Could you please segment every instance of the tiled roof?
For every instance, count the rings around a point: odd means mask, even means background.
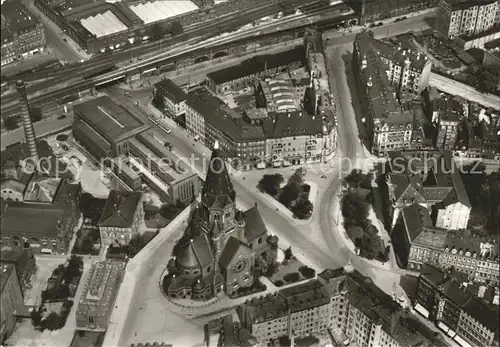
[[[248,210],[244,212],[245,230],[245,238],[250,242],[266,234],[267,232],[267,228],[256,205]]]
[[[283,289],[279,292],[286,300],[291,313],[309,309],[318,306],[324,305],[330,302],[330,298],[329,293],[323,284],[317,280],[313,280],[302,284]]]
[[[108,197],[98,225],[102,227],[130,228],[133,223],[133,219],[137,209],[142,199],[142,193],[138,192],[123,192],[115,190],[111,190]]]
[[[239,65],[233,66],[213,72],[207,74],[207,77],[217,84],[221,84],[245,77],[263,72],[266,68],[270,70],[297,62],[304,62],[305,51],[303,46],[299,46],[291,50],[271,55],[264,55],[256,56],[243,62]]]
[[[224,207],[229,202],[235,202],[236,194],[228,173],[225,161],[221,154],[217,143],[217,148],[214,148],[210,161],[208,164],[208,170],[202,190],[202,202],[207,206],[212,206],[217,203],[220,207]]]
[[[52,203],[61,185],[62,179],[58,177],[50,177],[34,175],[31,179],[26,188],[24,195],[24,201],[36,202],[45,203]]]
[[[195,267],[203,267],[211,264],[214,262],[211,247],[206,235],[204,233],[188,241],[183,245],[179,249],[175,254],[177,263],[184,267],[190,268]]]
[[[443,286],[444,295],[456,305],[464,310],[468,314],[483,325],[498,335],[499,327],[499,319],[498,308],[496,312],[482,302],[458,283],[455,279],[434,266],[427,264],[423,264],[420,276],[433,283],[436,287]]]
[[[371,106],[374,116],[372,118],[391,123],[396,122],[403,124],[409,122],[408,117],[402,117],[402,113],[400,108],[394,95],[394,90],[390,84],[386,72],[388,67],[382,60],[373,44],[374,41],[368,33],[357,34],[355,43],[360,59],[366,61],[365,68],[360,67],[360,72],[364,77],[364,81],[367,85],[364,92],[371,101]]]
[[[9,0],[1,3],[1,38],[3,43],[5,39],[11,40],[15,36],[16,36],[23,31],[32,28],[40,22],[37,17],[33,15],[21,1],[13,0]]]
[[[254,253],[250,248],[234,237],[230,237],[226,243],[219,259],[219,264],[223,269],[227,269],[230,265],[235,255],[243,255],[250,256]]]
[[[321,117],[317,116],[310,116],[306,111],[302,110],[303,111],[297,111],[285,113],[270,113],[267,119],[262,120],[262,124],[266,138],[276,138],[305,135],[315,135],[323,133],[323,121]]]
[[[169,98],[175,103],[179,103],[183,101],[187,100],[187,94],[176,84],[170,79],[164,79],[155,84],[155,88],[160,88],[169,95]]]
[[[405,65],[405,61],[409,60],[411,68],[420,72],[423,70],[428,61],[427,57],[411,50],[407,49],[403,49],[401,45],[399,46],[395,46],[388,42],[383,41],[372,38],[370,38],[370,41],[375,50],[381,54],[382,56],[396,64],[403,67]]]
[[[234,112],[225,105],[216,97],[203,90],[196,90],[189,93],[186,104],[197,112],[209,123],[228,137],[237,141],[252,140],[265,140],[263,129],[258,125],[251,125],[238,120]]]

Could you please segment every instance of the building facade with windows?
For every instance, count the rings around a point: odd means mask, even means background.
[[[2,17],[1,24],[1,65],[3,66],[36,53],[41,53],[45,50],[46,39],[43,25],[39,19],[29,12],[25,5],[21,2],[13,0],[7,0],[1,4]]]
[[[186,113],[186,106],[187,94],[178,86],[170,79],[164,79],[154,85],[154,93],[163,99],[166,111],[171,115],[175,117],[178,117]]]
[[[58,254],[67,252],[74,230],[80,217],[79,201],[82,191],[81,184],[69,184],[65,180],[50,178],[35,179],[30,182],[24,196],[24,202],[1,201],[2,245],[15,248],[23,248],[25,240],[30,244],[34,253],[54,253]]]
[[[447,273],[434,266],[425,264],[422,268],[422,272],[419,277],[415,307],[418,312],[435,323],[442,330],[459,345],[463,347],[475,346],[486,347],[498,345],[499,331],[499,319],[498,310],[493,309],[471,293],[467,292],[464,286]]]
[[[16,268],[14,264],[0,262],[0,282],[1,288],[0,303],[1,301],[0,310],[1,325],[0,336],[0,343],[4,344],[5,340],[7,340],[13,331],[17,321],[17,317],[15,316],[15,312],[24,305],[23,295],[20,281],[17,274]]]
[[[123,192],[115,190],[111,190],[109,194],[103,211],[98,224],[101,237],[101,245],[111,245],[115,243],[121,245],[126,245],[135,237],[139,234],[139,230],[144,221],[143,196],[141,192]]]
[[[500,276],[500,264],[498,243],[491,239],[475,235],[469,230],[448,230],[432,226],[431,216],[425,207],[415,203],[403,209],[398,220],[391,233],[393,244],[401,266],[419,272],[426,263],[433,264],[442,268],[453,268],[467,275],[469,279],[478,282],[488,282],[498,284]]]
[[[448,229],[466,229],[468,222],[471,208],[471,204],[451,151],[440,151],[430,150],[428,151],[394,151],[388,152],[387,157],[388,172],[386,178],[389,206],[392,217],[392,225],[394,225],[402,208],[414,204],[419,204],[426,207],[433,217],[433,226]]]
[[[237,309],[242,325],[262,344],[286,335],[291,339],[317,334],[329,330],[336,344],[363,346],[430,346],[443,344],[410,314],[405,313],[401,306],[379,288],[368,278],[355,271],[346,271],[342,269],[326,270],[318,275],[317,279],[279,291],[275,294],[249,300]]]
[[[500,24],[498,20],[500,11],[500,5],[498,0],[470,1],[446,0],[440,0],[438,3],[438,30],[449,37],[462,36],[473,36],[489,30],[495,26]]]

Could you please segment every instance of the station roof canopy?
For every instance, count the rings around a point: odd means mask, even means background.
[[[159,1],[152,1],[143,3],[136,5],[130,5],[129,8],[146,24],[152,23],[174,17],[179,15],[197,10],[199,7],[189,0],[167,1],[157,0]]]
[[[106,36],[120,32],[128,29],[126,25],[120,21],[112,11],[108,10],[109,11],[85,18],[80,20],[81,25],[91,33],[98,38]]]

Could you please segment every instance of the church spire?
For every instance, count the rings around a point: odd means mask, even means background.
[[[236,194],[231,181],[229,175],[225,162],[222,155],[218,141],[215,141],[210,161],[208,164],[207,175],[202,191],[202,203],[208,207],[217,206],[223,208],[229,203],[234,203]]]

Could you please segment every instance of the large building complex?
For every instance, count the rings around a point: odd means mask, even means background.
[[[82,189],[80,184],[70,184],[58,178],[35,176],[29,183],[25,192],[23,202],[1,200],[0,218],[2,227],[2,246],[23,248],[24,240],[28,241],[35,253],[66,253],[74,230],[80,216],[79,201]]]
[[[150,126],[144,123],[134,109],[127,109],[117,104],[109,97],[103,96],[80,104],[75,107],[75,120],[73,124],[73,133],[75,137],[96,159],[101,161],[103,165],[111,167],[116,174],[132,189],[140,189],[143,182],[148,184],[159,193],[162,198],[171,202],[188,202],[199,193],[200,185],[197,174],[186,164],[169,151],[155,131],[150,129]]]
[[[93,265],[88,278],[84,286],[76,312],[76,320],[77,330],[90,331],[106,331],[111,313],[115,305],[115,301],[125,270],[125,264],[119,261],[107,260],[108,261],[98,262]]]
[[[464,36],[473,36],[482,33],[491,29],[495,26],[500,26],[500,4],[498,0],[483,0],[477,1],[465,0],[440,0],[438,3],[439,11],[437,24],[440,31],[445,35],[452,37],[463,35]]]
[[[0,296],[1,306],[0,304],[1,322],[0,343],[3,345],[6,339],[10,336],[13,331],[18,318],[14,315],[16,311],[23,306],[23,296],[21,287],[15,265],[2,262],[0,262],[0,280],[1,292]]]
[[[331,97],[325,63],[321,35],[315,31],[308,31],[304,41],[304,47],[298,47],[292,50],[274,55],[256,57],[238,66],[231,67],[208,74],[207,81],[208,90],[198,89],[186,94],[180,88],[170,81],[159,82],[154,89],[164,97],[167,111],[175,116],[184,113],[187,131],[199,141],[211,148],[217,139],[224,157],[231,159],[234,166],[244,169],[262,165],[282,166],[299,165],[308,162],[326,162],[335,154],[337,141],[336,110]],[[226,94],[236,89],[255,88],[255,107],[243,107],[243,110],[232,109],[213,94]]]
[[[477,235],[468,230],[449,230],[433,226],[431,216],[426,208],[415,203],[403,209],[399,219],[392,231],[393,244],[401,266],[414,270],[420,271],[425,264],[434,264],[444,268],[453,268],[467,275],[468,278],[477,282],[486,282],[498,284],[500,279],[500,266],[498,242],[490,238]]]
[[[46,42],[44,28],[40,20],[30,13],[22,2],[14,0],[9,0],[1,3],[1,66],[35,53],[40,53],[44,51]]]
[[[154,39],[158,33],[180,33],[173,28],[174,23],[184,26],[199,23],[205,19],[212,18],[246,8],[258,6],[255,1],[251,2],[240,0],[231,1],[203,9],[203,4],[208,2],[195,0],[165,1],[160,0],[136,1],[52,0],[36,0],[35,5],[89,53],[96,53],[115,50],[130,45]]]
[[[214,297],[223,292],[231,296],[235,295],[241,288],[248,288],[254,286],[258,278],[259,271],[263,271],[263,259],[270,259],[272,253],[277,251],[270,246],[276,246],[277,237],[268,236],[266,227],[256,206],[244,212],[236,208],[236,194],[230,179],[221,151],[216,141],[205,181],[201,194],[201,201],[196,207],[182,238],[177,242],[173,253],[174,257],[168,262],[169,274],[163,278],[163,287],[166,294],[171,298],[189,298],[194,300],[203,301]]]
[[[436,227],[448,229],[466,229],[468,222],[471,208],[471,204],[459,173],[450,151],[392,151],[388,153],[387,171],[388,199],[391,205],[392,225],[394,225],[399,216],[401,209],[415,203],[426,207],[433,216],[433,223]]]
[[[415,309],[425,317],[435,322],[438,326],[442,330],[460,346],[465,347],[475,346],[482,347],[497,346],[499,339],[499,316],[498,307],[492,308],[478,298],[466,291],[465,287],[446,273],[442,272],[439,268],[429,265],[424,265],[418,283]]]
[[[286,335],[291,339],[305,337],[329,330],[338,344],[361,346],[421,346],[446,345],[441,341],[437,341],[433,333],[411,315],[404,312],[401,306],[379,288],[368,278],[363,276],[358,271],[347,272],[343,269],[327,270],[318,275],[318,280],[312,280],[303,284],[284,289],[275,294],[249,300],[237,310],[243,327],[263,344]]]

